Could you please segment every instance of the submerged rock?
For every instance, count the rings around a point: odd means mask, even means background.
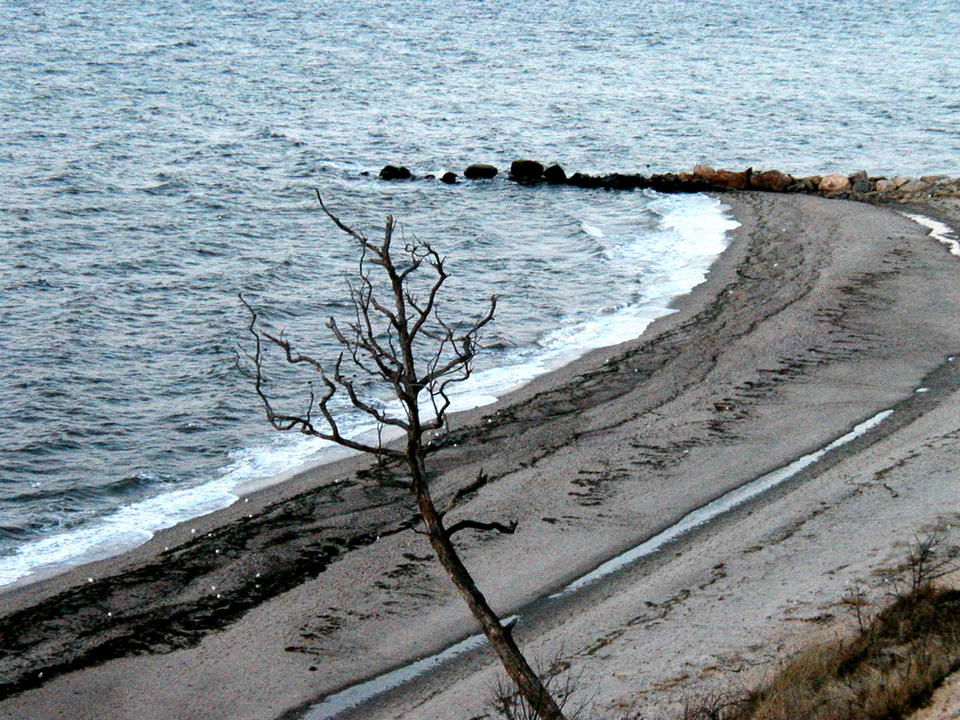
[[[401,166],[386,165],[380,170],[379,177],[384,180],[391,180],[410,179],[412,176],[410,170],[405,167]]]
[[[448,171],[442,175],[440,179],[442,183],[451,184],[457,184],[457,174]]]
[[[484,163],[475,163],[468,166],[464,171],[464,176],[468,179],[489,179],[495,177],[499,171],[495,166]]]

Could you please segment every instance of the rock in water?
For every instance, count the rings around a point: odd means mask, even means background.
[[[531,160],[516,160],[512,162],[510,172],[510,178],[515,181],[521,183],[535,183],[540,181],[544,172],[544,167],[541,163]]]
[[[820,192],[829,193],[845,191],[850,189],[851,185],[849,178],[841,174],[830,174],[822,177],[819,183],[818,188]]]
[[[457,175],[452,172],[446,172],[440,178],[441,182],[448,184],[457,184]]]
[[[464,176],[468,179],[489,179],[495,177],[498,173],[497,167],[484,163],[475,163],[468,166],[464,171]]]
[[[543,179],[550,184],[564,184],[567,180],[566,174],[563,168],[557,164],[554,164],[545,169],[543,173]]]
[[[410,179],[412,176],[411,172],[406,167],[400,166],[386,165],[381,170],[379,174],[380,179],[391,180]]]

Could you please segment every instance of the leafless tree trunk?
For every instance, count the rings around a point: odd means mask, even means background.
[[[492,296],[485,314],[467,325],[449,325],[439,314],[436,300],[448,276],[443,259],[429,244],[418,241],[405,242],[402,252],[394,254],[392,246],[396,225],[392,217],[387,218],[382,242],[376,243],[346,225],[326,208],[318,191],[319,205],[338,228],[358,242],[360,253],[358,281],[349,287],[355,318],[344,326],[331,317],[327,325],[343,350],[329,373],[317,358],[297,352],[283,335],[265,331],[254,308],[240,296],[251,317],[249,329],[255,341],[253,352],[245,352],[249,361],[248,371],[270,422],[277,430],[294,430],[376,456],[379,463],[404,466],[408,479],[400,482],[416,500],[428,539],[444,569],[472,612],[517,688],[543,720],[564,720],[561,709],[519,649],[509,628],[502,625],[461,560],[450,537],[460,529],[471,528],[512,533],[516,526],[463,520],[446,529],[443,511],[438,510],[430,493],[426,463],[428,449],[423,436],[446,425],[450,385],[470,378],[480,332],[493,319],[498,297]],[[277,412],[264,387],[264,345],[278,347],[287,363],[304,364],[319,374],[324,389],[319,398],[311,390],[307,412],[296,416]],[[385,426],[397,427],[405,437],[401,448],[363,442],[343,436],[329,402],[338,393],[345,393],[351,404],[372,418],[380,430]],[[353,378],[355,371],[385,381],[403,409],[397,416],[362,398]],[[432,270],[432,280],[421,298],[411,288],[411,280],[420,269]]]

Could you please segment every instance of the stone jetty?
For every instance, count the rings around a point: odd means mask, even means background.
[[[922,197],[960,197],[960,177],[937,175],[918,177],[897,176],[893,177],[872,176],[863,170],[849,175],[840,173],[797,177],[775,169],[757,170],[750,168],[743,170],[716,169],[704,164],[695,165],[690,172],[664,173],[648,175],[615,173],[597,176],[578,172],[570,174],[558,164],[547,166],[537,160],[519,159],[512,162],[506,180],[527,186],[546,185],[565,185],[613,190],[631,190],[648,188],[667,193],[718,192],[751,190],[767,192],[816,194],[828,197],[871,202],[907,202]],[[463,169],[463,178],[470,181],[492,180],[500,175],[500,170],[490,163],[474,163]],[[380,178],[386,180],[417,179],[407,168],[387,165],[380,173]],[[454,172],[447,172],[439,179],[451,185],[459,180]],[[422,179],[434,179],[431,174]]]

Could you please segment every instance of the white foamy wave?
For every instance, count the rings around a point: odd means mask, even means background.
[[[738,226],[718,200],[704,196],[670,196],[644,194],[648,207],[660,216],[659,227],[654,230],[630,217],[591,218],[591,223],[581,222],[582,231],[605,243],[608,262],[635,270],[637,290],[629,304],[583,319],[573,320],[544,335],[534,346],[519,348],[498,356],[496,363],[481,363],[470,379],[456,387],[450,410],[459,411],[490,404],[507,392],[594,349],[614,345],[638,337],[653,321],[670,313],[669,301],[702,283],[713,260],[726,247],[726,232]],[[183,488],[123,506],[107,516],[70,531],[28,542],[0,560],[0,587],[34,574],[107,557],[145,542],[160,530],[230,505],[238,499],[238,488],[276,477],[306,463],[324,459],[335,447],[331,443],[298,435],[275,435],[267,443],[233,452],[217,478],[193,487]],[[343,417],[344,433],[355,437],[375,430],[362,416]]]
[[[947,247],[949,252],[956,256],[960,256],[960,237],[955,230],[948,225],[923,215],[915,214],[903,213],[906,217],[927,228],[930,232],[930,236]]]
[[[595,349],[619,344],[640,336],[653,321],[674,311],[668,306],[672,299],[690,291],[704,280],[712,262],[727,246],[727,232],[739,226],[720,202],[714,198],[700,195],[674,196],[651,194],[648,199],[651,207],[661,216],[658,230],[652,233],[637,226],[633,236],[624,236],[624,228],[632,225],[629,219],[616,218],[610,223],[617,228],[597,228],[582,222],[580,226],[594,238],[611,238],[614,244],[608,253],[611,262],[629,264],[637,268],[648,268],[652,262],[661,265],[657,272],[639,277],[640,291],[636,302],[612,311],[560,327],[546,334],[534,348],[522,348],[504,356],[498,365],[478,369],[468,381],[458,386],[451,406],[453,410],[464,410],[488,404],[504,394]]]
[[[603,231],[593,225],[589,224],[585,222],[581,222],[580,227],[583,232],[592,237],[598,239],[604,237]]]
[[[230,484],[221,480],[190,488],[176,490],[151,498],[123,506],[108,516],[71,531],[52,535],[22,545],[11,554],[0,559],[0,586],[9,584],[31,574],[105,558],[136,546],[150,539],[156,531],[227,506],[237,500],[237,496],[230,493]]]

